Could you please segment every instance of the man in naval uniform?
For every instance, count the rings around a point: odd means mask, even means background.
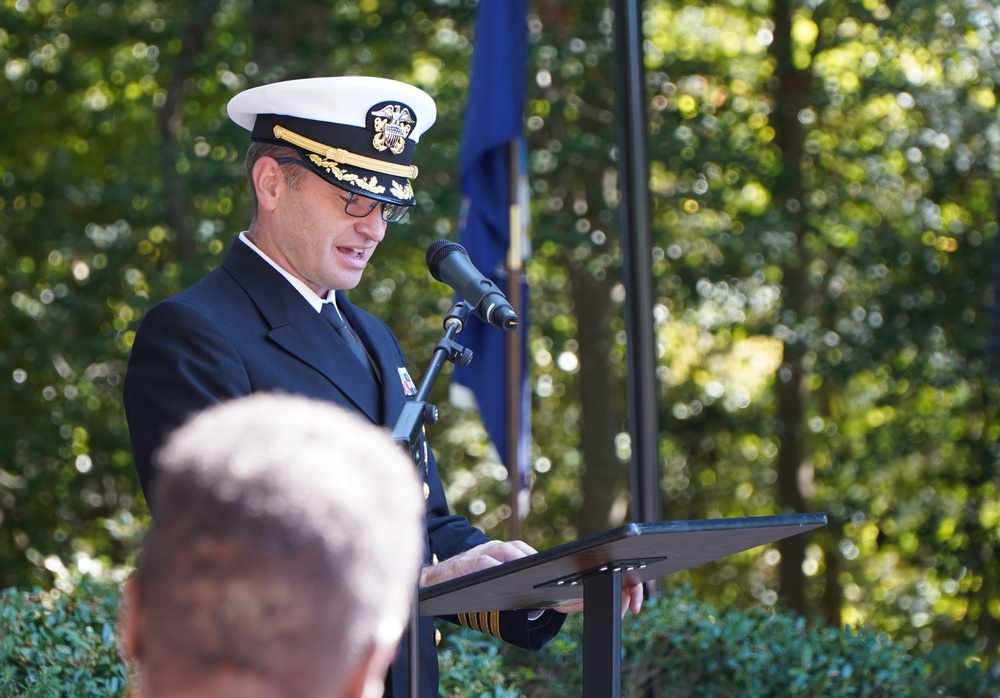
[[[343,291],[354,288],[391,222],[400,220],[415,202],[411,181],[418,175],[411,158],[419,138],[435,120],[436,108],[430,96],[409,84],[373,77],[337,77],[285,81],[250,89],[233,97],[228,106],[229,117],[252,134],[245,161],[253,202],[249,228],[238,236],[219,268],[188,289],[151,307],[138,327],[125,381],[124,400],[136,470],[155,519],[157,503],[150,495],[156,476],[152,455],[170,431],[194,413],[215,403],[260,391],[295,393],[336,403],[391,429],[413,390],[399,342],[384,323],[350,303]],[[418,468],[426,496],[426,565],[419,580],[423,587],[535,553],[526,543],[491,541],[463,517],[451,514],[430,448],[420,443]],[[566,616],[554,610],[467,614],[452,620],[535,651],[557,634]],[[421,618],[419,635],[420,696],[437,696],[438,673],[433,619]],[[409,683],[405,641],[387,676],[386,695],[405,695]],[[624,606],[639,611],[642,586],[630,590]]]

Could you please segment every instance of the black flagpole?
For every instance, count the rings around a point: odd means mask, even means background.
[[[648,182],[647,119],[645,94],[641,20],[642,0],[613,0],[614,22],[616,102],[618,121],[618,149],[621,202],[621,241],[623,252],[623,281],[626,291],[625,301],[627,345],[627,394],[629,426],[632,444],[631,461],[631,488],[632,518],[639,522],[654,522],[660,519],[657,383],[652,301],[653,297],[651,219]]]

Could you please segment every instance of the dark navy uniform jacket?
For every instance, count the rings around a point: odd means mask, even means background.
[[[143,491],[155,517],[156,502],[150,499],[155,473],[151,458],[168,434],[193,414],[214,403],[256,392],[286,392],[327,400],[364,415],[374,423],[392,427],[407,399],[398,369],[405,367],[402,349],[389,328],[374,316],[350,304],[343,293],[337,292],[337,305],[366,347],[381,377],[381,386],[363,369],[333,329],[285,278],[243,242],[237,239],[220,267],[180,294],[154,305],[142,319],[134,341],[124,387],[124,401],[135,465]],[[425,559],[429,565],[433,555],[443,560],[489,540],[462,516],[450,514],[431,449],[421,448],[428,458],[418,466],[429,487]],[[524,611],[469,615],[447,619],[469,625],[526,649],[539,649],[559,631],[565,616],[549,610],[533,622]],[[432,618],[421,618],[420,659],[421,697],[437,696],[438,671]],[[386,696],[406,696],[409,685],[405,637],[387,680]]]

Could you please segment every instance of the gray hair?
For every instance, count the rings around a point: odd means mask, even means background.
[[[337,685],[373,645],[398,641],[413,602],[424,546],[424,502],[413,463],[385,431],[330,403],[285,395],[258,394],[211,407],[177,430],[158,453],[157,511],[139,567],[140,601],[149,629],[145,646],[152,660],[156,643],[181,680],[185,672],[207,673],[214,665],[249,671],[279,685],[308,687]],[[143,668],[148,680],[153,669],[148,660]]]

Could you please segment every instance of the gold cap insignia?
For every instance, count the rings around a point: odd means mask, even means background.
[[[376,133],[371,144],[379,151],[388,150],[396,155],[402,153],[406,144],[406,139],[416,122],[408,108],[399,104],[387,104],[369,113],[375,117],[374,126]]]

